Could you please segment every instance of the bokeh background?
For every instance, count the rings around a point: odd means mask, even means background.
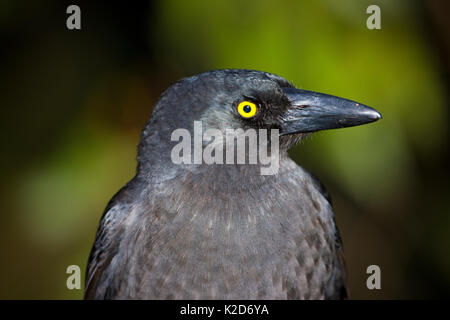
[[[102,211],[113,194],[134,175],[136,152],[140,131],[151,113],[153,105],[162,91],[179,78],[217,68],[251,68],[276,73],[294,82],[298,87],[346,97],[377,108],[385,118],[371,125],[318,133],[294,149],[292,155],[296,161],[319,177],[331,193],[345,249],[352,298],[369,299],[449,298],[450,294],[449,109],[450,26],[448,18],[449,3],[445,1],[367,0],[261,1],[179,1],[169,0],[149,2],[25,1],[1,0],[0,5],[0,125],[2,144],[0,198],[0,299],[80,299],[83,291],[66,289],[66,266],[75,264],[84,269]],[[66,27],[66,7],[77,3],[81,8],[82,30],[70,32]],[[366,267],[372,264],[380,265],[382,290],[366,289]],[[366,9],[372,3],[381,7],[381,30],[368,30]]]

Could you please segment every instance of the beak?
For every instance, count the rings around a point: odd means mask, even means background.
[[[381,114],[377,111],[360,103],[326,94],[292,88],[284,88],[283,90],[289,100],[291,105],[283,117],[283,122],[281,126],[281,135],[312,132],[322,130],[356,126],[376,121],[382,118]]]

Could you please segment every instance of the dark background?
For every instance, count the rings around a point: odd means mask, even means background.
[[[153,104],[164,89],[179,78],[212,69],[225,68],[248,68],[276,73],[292,81],[299,87],[341,96],[364,103],[379,110],[384,118],[379,122],[365,126],[318,133],[294,149],[292,155],[296,161],[319,177],[331,193],[344,244],[352,298],[450,298],[450,273],[449,132],[449,86],[450,44],[449,3],[445,1],[344,1],[332,0],[310,1],[166,1],[151,2],[23,1],[3,0],[0,4],[0,125],[2,144],[0,198],[0,299],[79,299],[83,291],[66,289],[66,266],[74,264],[84,269],[102,211],[113,194],[133,176],[136,164],[135,157],[140,131],[151,113]],[[81,30],[71,31],[66,28],[66,7],[74,3],[81,7]],[[366,287],[366,267],[372,264],[381,266],[381,290],[370,291]],[[366,8],[373,3],[381,7],[381,30],[368,30]]]

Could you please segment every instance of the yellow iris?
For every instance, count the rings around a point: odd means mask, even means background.
[[[249,101],[242,101],[238,106],[237,108],[240,115],[245,118],[250,118],[252,117],[256,114],[257,110],[257,105]]]

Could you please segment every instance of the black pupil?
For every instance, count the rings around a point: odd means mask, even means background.
[[[249,113],[251,111],[251,107],[249,105],[245,105],[243,108],[243,110],[245,113]]]

